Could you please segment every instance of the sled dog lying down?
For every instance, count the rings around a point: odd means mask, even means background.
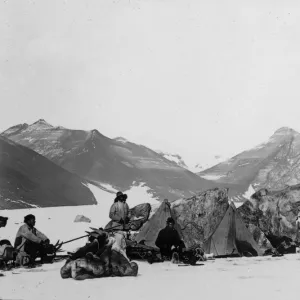
[[[93,255],[92,253],[88,253],[85,257],[79,258],[75,260],[67,260],[64,266],[63,266],[60,271],[62,279],[68,278],[72,278],[76,280],[81,280],[95,278],[114,276],[137,276],[138,270],[138,265],[134,262],[130,262],[120,253],[112,249],[109,246],[104,249],[103,253],[99,256]]]

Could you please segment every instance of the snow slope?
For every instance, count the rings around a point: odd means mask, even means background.
[[[195,173],[197,173],[203,171],[212,167],[228,159],[228,156],[216,155],[212,156],[209,156],[204,159],[202,157],[202,162],[199,162],[195,165],[190,165],[189,170]],[[213,180],[215,180],[215,178],[210,179]],[[204,178],[203,175],[202,178]]]
[[[165,158],[176,163],[178,166],[184,168],[189,169],[186,164],[182,157],[178,154],[171,153],[160,151],[162,150],[157,150],[156,152],[163,156]]]
[[[160,205],[159,199],[158,197],[156,198],[150,194],[149,193],[149,187],[147,187],[145,183],[138,183],[134,182],[133,184],[135,184],[129,190],[125,190],[124,193],[128,195],[127,204],[131,207],[135,206],[141,203],[141,200],[147,198],[147,202],[152,205]]]

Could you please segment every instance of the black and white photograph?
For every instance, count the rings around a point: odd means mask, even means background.
[[[0,0],[0,299],[7,300],[161,300],[209,299],[213,300],[294,299],[300,292],[298,277],[300,268],[300,2],[293,0],[227,0]]]

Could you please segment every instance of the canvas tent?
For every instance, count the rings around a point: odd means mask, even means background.
[[[174,218],[175,223],[175,227],[181,237],[182,237],[182,234],[179,226],[176,222],[176,220],[173,214],[169,203],[168,200],[164,200],[161,204],[157,210],[148,221],[143,226],[140,231],[137,235],[135,239],[138,243],[144,241],[145,244],[149,246],[156,247],[155,242],[159,232],[161,229],[165,228],[167,219],[170,217]]]
[[[247,228],[233,203],[230,203],[221,221],[218,225],[215,230],[202,245],[203,249],[206,253],[213,253],[217,257],[248,255],[257,256],[263,255],[263,252],[255,241],[251,232]],[[184,236],[168,201],[164,199],[164,201],[153,215],[143,226],[135,239],[139,243],[143,241],[145,244],[156,248],[155,242],[159,232],[162,229],[166,226],[166,221],[168,217],[172,217],[175,222],[175,227],[183,240],[184,240]]]
[[[239,254],[246,255],[259,256],[263,254],[262,250],[260,249],[258,245],[255,241],[251,233],[247,228],[238,213],[233,203],[231,203],[228,208],[222,220],[219,224],[214,232],[210,236],[203,244],[203,248],[206,253],[213,253],[217,257],[228,256],[241,255]]]

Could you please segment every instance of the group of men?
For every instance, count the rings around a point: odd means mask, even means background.
[[[20,266],[34,266],[35,264],[36,258],[41,257],[41,263],[46,262],[49,253],[54,251],[53,246],[47,236],[35,228],[36,220],[35,216],[31,214],[24,216],[24,224],[18,229],[13,247],[8,240],[0,240],[0,257],[6,247],[10,247],[14,249],[14,257],[15,265]],[[124,232],[133,229],[134,225],[134,221],[132,218],[128,204],[126,203],[127,195],[120,192],[118,192],[110,209],[109,216],[111,220],[109,224],[104,228],[116,232]],[[185,251],[185,246],[174,226],[176,222],[171,218],[167,218],[166,227],[159,232],[155,244],[160,250],[163,260],[170,260],[174,252],[179,254]],[[5,227],[9,218],[6,217],[0,217],[0,227]]]
[[[166,227],[159,232],[155,243],[160,250],[161,255],[164,260],[170,260],[174,252],[180,254],[186,250],[185,245],[175,227],[175,222],[173,218],[169,217],[166,222]],[[112,220],[107,227],[115,228],[119,230],[124,230],[132,228],[130,210],[128,204],[126,203],[127,195],[122,193],[123,192],[118,192],[114,201],[110,209],[109,217]]]

